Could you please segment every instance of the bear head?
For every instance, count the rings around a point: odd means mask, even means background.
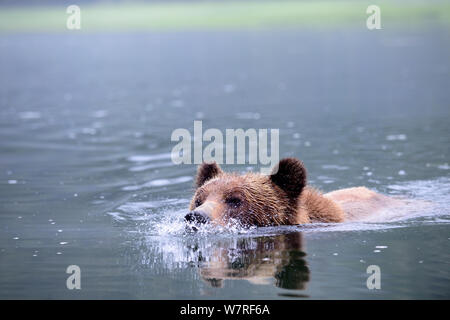
[[[257,173],[248,173],[241,175],[234,173],[224,173],[217,163],[204,163],[199,166],[195,182],[196,186],[196,192],[190,204],[190,212],[185,216],[185,220],[190,223],[201,224],[209,222],[221,225],[226,225],[233,221],[244,227],[255,226],[263,226],[295,224],[300,195],[306,184],[306,170],[302,162],[294,158],[284,158],[274,168],[271,175],[265,175]]]

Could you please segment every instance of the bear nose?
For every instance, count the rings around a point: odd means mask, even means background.
[[[204,213],[200,211],[190,211],[185,217],[185,221],[192,223],[200,224],[204,224],[208,222],[210,220],[208,216]]]

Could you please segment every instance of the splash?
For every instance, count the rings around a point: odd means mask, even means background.
[[[138,227],[139,231],[149,236],[186,236],[194,233],[198,236],[213,235],[245,234],[250,233],[256,229],[256,227],[247,228],[241,225],[239,221],[235,220],[230,220],[227,224],[223,226],[211,224],[207,224],[200,227],[199,226],[187,224],[184,218],[189,202],[187,199],[163,199],[165,200],[138,202],[128,202],[120,206],[114,211],[108,213],[116,223],[124,224],[130,226]],[[196,227],[196,232],[193,231]]]

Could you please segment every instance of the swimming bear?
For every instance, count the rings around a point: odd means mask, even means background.
[[[333,223],[354,220],[362,220],[378,210],[389,207],[401,205],[401,201],[375,192],[363,187],[347,188],[324,194],[312,187],[307,185],[307,172],[303,163],[295,158],[286,158],[281,160],[273,170],[271,175],[265,175],[258,173],[252,173],[240,174],[223,172],[218,163],[202,163],[198,168],[195,182],[196,192],[190,203],[190,212],[185,216],[185,220],[190,223],[202,224],[209,222],[225,226],[234,220],[244,227],[255,226],[268,226],[304,224],[316,222]]]

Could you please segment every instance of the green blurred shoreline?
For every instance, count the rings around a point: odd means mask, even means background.
[[[81,4],[81,32],[116,31],[203,30],[256,29],[292,27],[301,27],[324,28],[344,26],[365,27],[368,15],[365,10],[374,1],[288,1],[242,2],[232,1],[225,2],[122,3],[113,5],[101,3]],[[69,16],[64,6],[22,6],[14,7],[0,7],[0,33],[31,32],[60,32],[69,31],[66,26],[66,21]],[[449,29],[450,23],[450,2],[417,2],[377,1],[377,5],[381,8],[382,29],[393,25],[406,26],[429,24],[437,24]]]

